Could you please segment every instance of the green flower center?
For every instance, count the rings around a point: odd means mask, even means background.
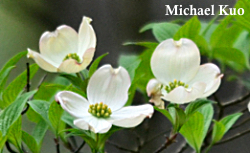
[[[104,105],[103,102],[98,103],[89,105],[89,107],[88,112],[94,116],[98,117],[99,118],[106,118],[110,117],[110,116],[112,113],[111,109],[109,108],[108,107],[105,103]]]
[[[175,78],[173,82],[169,82],[169,85],[166,85],[165,89],[167,92],[168,94],[170,92],[174,89],[180,86],[183,86],[184,88],[188,88],[188,84],[186,84],[180,81],[177,81]]]
[[[67,54],[65,58],[62,60],[64,61],[68,59],[75,59],[79,64],[81,61],[79,57],[76,53],[70,53],[68,54]]]

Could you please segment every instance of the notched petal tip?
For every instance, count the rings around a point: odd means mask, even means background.
[[[93,21],[92,18],[85,16],[83,16],[83,22],[85,20],[89,23],[91,23]]]
[[[27,51],[28,49],[27,58],[34,58],[33,51],[32,50],[28,48]]]
[[[182,37],[180,40],[176,41],[173,40],[174,43],[176,47],[178,47],[182,46]]]

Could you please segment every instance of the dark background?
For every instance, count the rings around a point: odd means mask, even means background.
[[[11,57],[16,53],[27,49],[27,47],[39,51],[38,44],[39,39],[42,33],[48,30],[53,31],[60,25],[65,24],[70,26],[77,30],[82,20],[82,16],[87,16],[93,19],[92,24],[97,36],[97,46],[95,58],[106,52],[110,52],[108,56],[104,58],[101,64],[110,63],[115,67],[117,66],[117,61],[120,54],[136,54],[141,52],[142,48],[131,46],[123,46],[122,43],[130,41],[156,41],[150,31],[141,34],[137,31],[145,24],[152,22],[168,21],[176,19],[187,19],[191,16],[165,16],[166,10],[165,5],[182,5],[184,8],[193,5],[197,8],[206,8],[215,5],[215,11],[219,9],[218,5],[230,5],[232,8],[236,0],[212,0],[208,1],[186,0],[178,0],[173,1],[167,0],[0,0],[0,65],[2,65]],[[106,147],[108,153],[124,153],[133,152],[152,153],[165,141],[164,134],[168,134],[171,127],[170,123],[160,114],[156,112],[152,119],[147,119],[138,128],[122,130],[116,133],[108,140]],[[250,153],[250,148],[249,144],[250,136],[249,134],[223,145],[216,146],[210,151],[216,153],[233,153],[237,152],[242,153]],[[228,100],[241,95],[244,91],[241,87],[234,84],[227,85],[222,84],[219,94],[224,101]],[[53,137],[49,131],[45,138],[42,149],[42,153],[55,152],[55,148],[53,140]],[[178,148],[184,144],[183,138],[178,135],[178,143],[173,145],[168,149],[163,152],[178,152]],[[34,62],[31,60],[23,60],[13,74],[13,77],[25,68],[25,61]],[[209,20],[214,16],[199,16],[199,20]],[[137,92],[137,103],[141,103],[145,102],[140,98],[140,94]],[[25,121],[24,126],[29,131],[30,123]],[[90,152],[87,144],[81,152]],[[189,148],[186,152],[193,152]],[[67,153],[65,149],[61,151]],[[44,73],[41,69],[40,74]],[[82,142],[79,138],[79,144]]]

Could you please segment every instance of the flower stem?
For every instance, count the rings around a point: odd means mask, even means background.
[[[82,80],[82,78],[80,72],[76,73],[77,77]]]
[[[59,138],[57,137],[58,138],[54,138],[55,146],[56,144],[56,149],[57,153],[60,153],[60,147],[59,142]]]

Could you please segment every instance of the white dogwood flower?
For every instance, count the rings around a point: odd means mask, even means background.
[[[96,43],[96,36],[94,31],[90,23],[93,20],[87,17],[83,17],[83,19],[79,29],[79,34],[72,28],[68,26],[64,25],[60,26],[53,32],[45,32],[41,37],[39,43],[40,54],[28,48],[28,53],[27,58],[33,58],[38,65],[43,69],[50,72],[58,72],[75,73],[80,71],[86,68],[92,60],[95,51]]]
[[[200,65],[200,54],[199,50],[194,42],[185,38],[183,38],[178,41],[174,41],[173,39],[168,39],[159,44],[155,50],[151,58],[151,68],[153,73],[156,78],[149,81],[147,88],[147,92],[149,96],[153,95],[151,101],[157,105],[163,103],[162,99],[175,103],[181,104],[193,101],[198,98],[202,98],[207,97],[216,91],[219,87],[221,82],[222,74],[220,74],[220,70],[215,64],[209,63]]]
[[[109,65],[104,65],[95,72],[90,79],[87,89],[87,96],[88,100],[81,96],[73,92],[68,91],[64,91],[60,92],[56,95],[56,100],[61,104],[62,108],[68,112],[75,117],[74,123],[78,128],[86,130],[90,130],[96,133],[105,133],[114,125],[127,128],[136,126],[142,122],[145,117],[151,117],[153,113],[154,109],[150,104],[146,104],[139,106],[129,106],[123,107],[128,99],[128,91],[131,84],[129,75],[127,71],[122,67],[114,69]]]

